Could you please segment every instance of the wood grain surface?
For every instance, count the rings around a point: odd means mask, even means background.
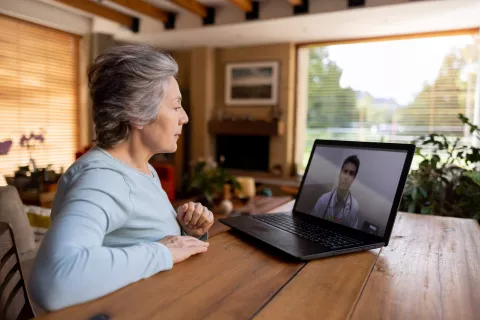
[[[258,315],[255,319],[347,319],[373,267],[380,250],[376,249],[370,251],[310,261]]]
[[[376,264],[352,315],[354,319],[480,319],[480,226],[475,220],[402,213],[398,215],[389,246],[382,249]]]
[[[149,319],[248,319],[280,289],[305,264],[301,262],[289,262],[259,249],[227,232],[216,236],[210,240],[211,245],[206,253],[192,257],[185,261],[174,266],[172,270],[160,273],[147,279],[140,281],[99,299],[45,315],[39,319],[89,319],[96,315],[105,314],[111,319],[134,319],[138,320]]]
[[[224,229],[209,240],[211,244],[208,252],[193,257],[177,265],[171,270],[133,284],[97,300],[45,315],[40,319],[92,319],[96,315],[108,315],[109,319],[333,319],[480,319],[480,226],[473,220],[398,213],[389,246],[381,249],[311,261],[307,263],[291,261],[268,248]],[[290,211],[295,203],[291,201],[270,212]]]

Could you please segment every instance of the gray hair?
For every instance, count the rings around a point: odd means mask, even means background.
[[[103,148],[114,146],[129,137],[132,125],[143,126],[155,120],[159,106],[163,99],[168,77],[176,77],[178,70],[178,66],[174,59],[167,53],[152,46],[144,44],[140,45],[127,45],[117,46],[109,49],[97,57],[94,63],[88,70],[88,80],[93,106],[93,118],[95,126],[96,144]]]

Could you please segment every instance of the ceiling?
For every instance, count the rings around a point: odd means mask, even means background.
[[[172,3],[171,1],[167,0],[143,0],[150,3],[160,8],[167,10],[179,11],[183,9],[180,7]],[[231,1],[227,0],[197,0],[197,2],[199,2],[207,6],[217,7],[230,6],[234,6]],[[284,0],[273,0],[276,1],[286,1]],[[265,0],[262,1],[265,2]]]
[[[203,26],[198,28],[162,31],[148,32],[139,34],[123,33],[116,35],[117,40],[132,42],[145,42],[157,45],[169,50],[175,50],[197,46],[204,46],[227,47],[286,42],[311,42],[370,37],[471,28],[478,27],[480,23],[480,1],[474,0],[439,0],[435,1],[418,1],[410,3],[330,12],[287,17],[275,19],[253,21],[214,26]],[[200,0],[206,4],[225,4],[228,0]],[[148,0],[162,8],[167,1],[161,0]]]
[[[184,13],[189,11],[169,0],[141,0],[151,4],[163,10],[168,11],[179,13]],[[229,0],[194,0],[206,6],[218,8],[234,8],[240,10],[238,7]],[[100,2],[109,7],[113,7],[117,10],[128,12],[132,11],[122,9],[120,6],[116,6],[107,0],[89,0],[95,2]],[[288,5],[287,0],[256,0],[262,3],[272,2],[278,1],[283,6],[285,1]]]

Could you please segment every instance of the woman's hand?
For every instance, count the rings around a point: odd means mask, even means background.
[[[204,235],[209,229],[213,224],[214,220],[213,213],[205,207],[199,203],[189,202],[181,206],[177,210],[177,219],[180,224],[187,234],[198,237]]]
[[[190,236],[168,236],[158,241],[166,246],[170,251],[172,255],[174,263],[178,263],[185,260],[191,256],[200,253],[206,252],[210,243],[202,241]]]

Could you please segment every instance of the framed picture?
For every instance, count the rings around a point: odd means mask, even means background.
[[[265,62],[237,63],[227,64],[225,72],[225,101],[226,105],[276,105],[278,102],[279,61],[267,61]]]

